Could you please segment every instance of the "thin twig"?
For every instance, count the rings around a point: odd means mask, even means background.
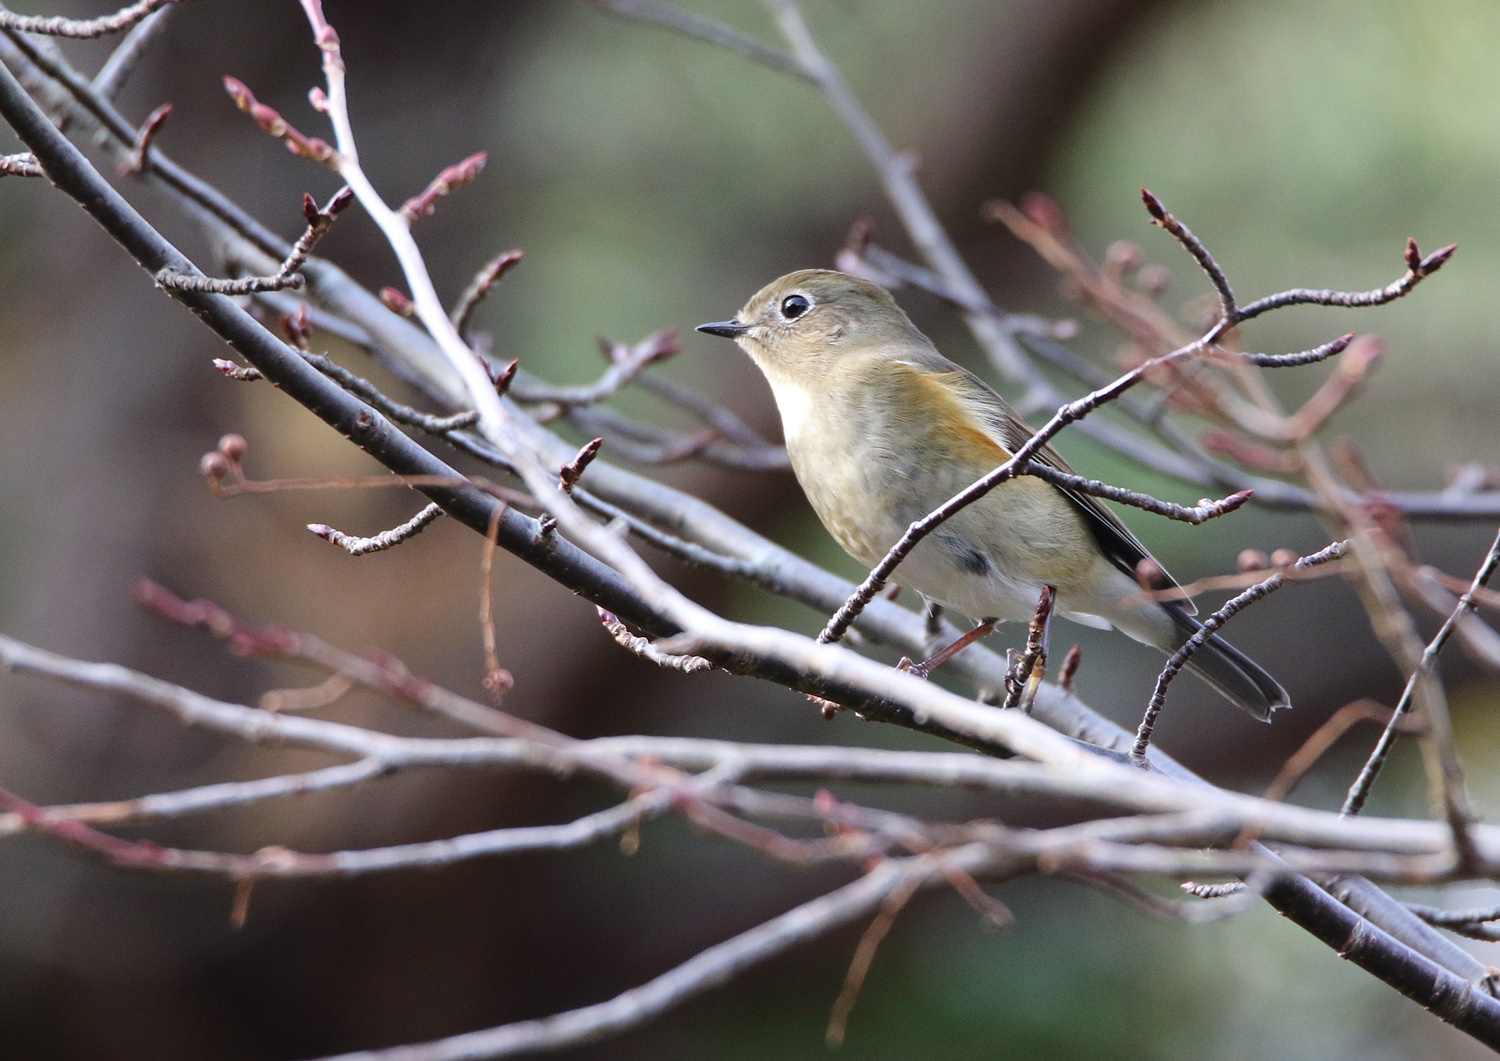
[[[637,386],[650,391],[666,401],[691,413],[726,439],[748,448],[779,449],[754,430],[731,410],[697,391],[674,382],[658,374],[642,374],[637,381]]]
[[[806,80],[814,80],[797,60],[721,23],[669,5],[645,0],[592,0],[598,7],[624,17],[651,22],[688,37],[709,42],[750,59],[760,64]]]
[[[475,732],[530,741],[542,746],[556,747],[568,741],[561,734],[457,694],[416,675],[400,660],[383,652],[357,655],[338,649],[319,638],[279,626],[262,626],[240,619],[208,600],[185,601],[150,580],[140,580],[133,589],[137,602],[168,622],[206,631],[225,641],[236,655],[256,657],[266,655],[304,661],[343,677],[362,687],[458,723]]]
[[[616,642],[634,654],[661,667],[690,674],[713,669],[714,663],[699,656],[671,653],[660,648],[646,638],[634,634],[614,615],[602,607],[597,612],[602,625]]]
[[[1288,574],[1279,571],[1237,595],[1205,619],[1200,627],[1169,659],[1159,676],[1129,754],[1130,761],[1144,766],[1155,723],[1164,705],[1169,686],[1193,654],[1205,644],[1224,623],[1244,609],[1281,588],[1288,580]],[[1342,557],[1348,549],[1348,542],[1335,542],[1317,552],[1298,559],[1290,570],[1299,572]]]
[[[512,394],[520,401],[531,403],[550,403],[559,407],[559,413],[573,407],[592,405],[614,394],[655,362],[675,355],[680,349],[672,329],[661,329],[630,345],[601,340],[600,347],[609,362],[609,367],[595,382],[577,386],[554,386],[542,384],[534,379],[518,380],[511,387]]]
[[[935,862],[915,856],[911,859],[887,860],[857,880],[792,909],[722,943],[711,946],[665,974],[603,1002],[533,1020],[523,1021],[423,1044],[348,1054],[322,1061],[395,1061],[396,1057],[495,1058],[555,1049],[620,1033],[642,1025],[665,1012],[792,947],[817,939],[844,925],[871,916],[893,892],[915,877],[920,891],[940,885],[945,879]],[[984,853],[960,850],[948,856],[968,870],[984,865]]]
[[[1262,794],[1262,798],[1274,801],[1285,800],[1312,768],[1334,744],[1355,726],[1363,722],[1387,724],[1391,721],[1392,710],[1370,700],[1357,700],[1343,706],[1320,725],[1286,761]],[[1409,718],[1406,725],[1398,725],[1398,729],[1408,733],[1413,732]]]
[[[485,670],[483,685],[497,701],[514,685],[512,675],[499,664],[493,605],[493,564],[497,546],[499,520],[502,510],[498,508],[491,519],[490,528],[485,537],[481,563],[479,616],[481,627]]]
[[[327,232],[338,214],[354,200],[348,187],[339,190],[321,210],[310,195],[304,195],[303,212],[307,227],[275,274],[263,277],[248,277],[231,280],[212,279],[170,268],[160,270],[156,275],[156,281],[163,286],[177,289],[210,292],[228,295],[242,295],[301,288],[306,280],[297,271],[305,264],[312,251]],[[136,172],[145,167],[144,138]],[[143,139],[151,129],[149,124],[143,132]]]
[[[897,917],[917,891],[918,881],[914,876],[890,893],[860,939],[852,958],[839,994],[833,1005],[825,1034],[825,1043],[831,1050],[843,1046],[849,1018],[880,945],[895,923]]]
[[[350,536],[324,524],[310,524],[306,527],[311,533],[340,547],[353,556],[361,556],[391,548],[417,535],[444,512],[437,503],[429,503],[408,521],[371,537]]]
[[[1405,296],[1422,280],[1436,272],[1457,250],[1457,244],[1450,244],[1424,257],[1420,255],[1414,240],[1408,240],[1406,252],[1408,271],[1403,277],[1383,287],[1363,292],[1352,292],[1322,289],[1292,289],[1268,296],[1240,308],[1236,322],[1244,322],[1269,311],[1293,305],[1320,305],[1333,307],[1360,308],[1382,305]]]
[[[475,276],[461,294],[451,314],[455,326],[462,335],[468,336],[473,316],[485,298],[493,291],[505,274],[521,261],[524,253],[520,250],[511,250],[502,253],[490,260]]]
[[[323,139],[306,135],[290,123],[275,109],[259,101],[247,85],[233,77],[224,77],[223,82],[225,89],[240,110],[250,115],[264,131],[281,140],[290,152],[297,156],[311,159],[331,168],[338,169],[343,163],[335,149]]]
[[[409,223],[432,215],[436,209],[437,202],[465,185],[473,182],[484,168],[487,158],[486,153],[480,152],[442,170],[421,194],[408,200],[400,209],[400,213],[406,217]]]
[[[1429,924],[1459,933],[1470,938],[1490,942],[1500,941],[1500,925],[1495,924],[1500,918],[1500,908],[1491,907],[1461,910],[1445,910],[1424,904],[1408,902],[1407,906],[1414,914]]]
[[[113,14],[93,19],[82,20],[53,16],[26,16],[0,10],[0,27],[18,32],[77,39],[92,39],[123,31],[139,22],[155,11],[180,0],[139,0],[135,4],[122,8]]]
[[[1347,794],[1341,812],[1345,816],[1357,815],[1361,812],[1372,788],[1401,729],[1400,724],[1412,710],[1418,685],[1435,667],[1438,655],[1463,616],[1474,609],[1475,594],[1486,584],[1500,560],[1500,531],[1496,537],[1464,595],[1460,598],[1448,618],[1423,651],[1419,665],[1410,676],[1387,725]]]
[[[320,710],[339,701],[355,688],[355,682],[344,674],[334,673],[315,685],[304,687],[271,689],[262,694],[259,700],[259,707],[269,712],[302,712]]]
[[[172,7],[164,6],[141,21],[132,28],[110,55],[93,80],[92,87],[103,100],[114,100],[149,48],[166,28]]]
[[[715,466],[747,471],[779,471],[789,469],[790,463],[784,447],[760,440],[748,443],[726,441],[716,426],[683,434],[637,421],[608,406],[590,405],[567,408],[563,415],[582,432],[607,436],[614,450],[634,461],[650,464],[667,464],[689,459],[698,459]],[[636,377],[639,384],[654,379],[649,373]]]
[[[147,165],[147,156],[163,126],[173,109],[171,103],[163,103],[151,112],[143,122],[129,160],[120,165],[119,170],[122,175],[131,175],[141,173]]]
[[[98,826],[169,820],[184,816],[361,784],[379,777],[386,771],[386,766],[377,759],[366,758],[313,771],[285,774],[261,779],[218,783],[172,792],[155,793],[134,799],[82,804],[53,805],[41,809],[42,817],[56,821],[68,820]],[[0,837],[17,834],[27,827],[18,814],[0,814]]]
[[[1196,506],[1188,507],[1160,500],[1149,495],[1059,471],[1047,465],[1029,462],[1021,474],[1037,477],[1060,487],[1122,503],[1174,520],[1196,525],[1237,510],[1250,499],[1254,491],[1246,488],[1219,500],[1203,499]]]
[[[477,413],[471,410],[458,412],[447,416],[439,416],[421,411],[391,399],[372,383],[340,365],[325,355],[303,353],[304,359],[329,378],[394,420],[413,426],[435,435],[445,435],[473,425],[477,420]]]
[[[1210,281],[1219,296],[1221,319],[1225,321],[1240,321],[1236,300],[1224,271],[1198,237],[1184,224],[1167,211],[1158,198],[1145,187],[1140,189],[1142,199],[1153,221],[1176,238],[1192,256]]]
[[[1016,658],[1008,671],[1005,683],[1006,695],[1001,706],[1008,709],[1020,707],[1029,714],[1038,688],[1046,672],[1048,635],[1056,597],[1056,588],[1049,585],[1043,587],[1033,617],[1028,626],[1028,634],[1024,649]]]

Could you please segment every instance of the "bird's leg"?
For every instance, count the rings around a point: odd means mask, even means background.
[[[906,671],[924,679],[933,671],[965,648],[992,632],[999,620],[993,618],[984,620],[969,631],[939,650],[926,660],[920,663],[913,663],[910,659],[903,657],[897,668]]]
[[[1034,615],[1029,625],[1026,645],[1021,654],[1013,659],[1005,680],[1006,695],[1002,706],[1008,708],[1020,707],[1029,713],[1039,686],[1046,672],[1047,650],[1056,592],[1055,586],[1043,586]]]
[[[924,598],[924,631],[926,640],[924,647],[929,655],[935,654],[942,646],[943,628],[943,606],[936,602]]]

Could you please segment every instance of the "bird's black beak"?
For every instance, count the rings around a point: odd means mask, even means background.
[[[696,327],[697,331],[726,338],[735,339],[743,335],[749,330],[748,326],[737,321],[732,320],[728,321],[707,323]]]

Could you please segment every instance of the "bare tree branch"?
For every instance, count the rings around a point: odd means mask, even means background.
[[[0,10],[0,27],[11,31],[77,39],[91,39],[123,31],[133,26],[154,12],[181,0],[139,0],[135,4],[122,8],[114,14],[94,19],[82,20],[59,17],[23,16]]]

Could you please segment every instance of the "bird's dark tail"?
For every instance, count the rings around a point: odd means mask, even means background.
[[[1257,719],[1268,722],[1273,711],[1291,706],[1287,692],[1268,672],[1216,634],[1210,636],[1188,659],[1186,666],[1230,700]],[[1192,636],[1202,629],[1202,624],[1176,606],[1169,603],[1163,605],[1176,626],[1175,648],[1180,648]]]

